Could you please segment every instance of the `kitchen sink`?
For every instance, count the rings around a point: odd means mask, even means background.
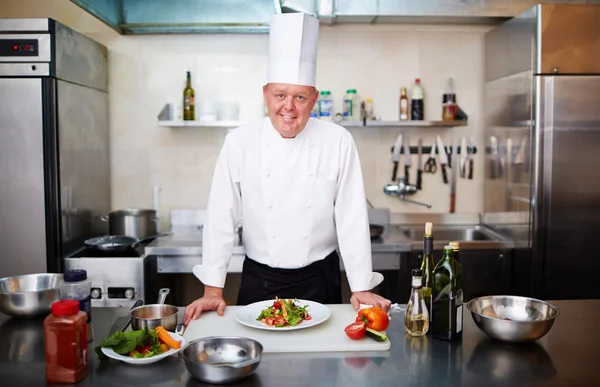
[[[468,226],[450,226],[442,225],[437,227],[434,225],[433,235],[434,237],[434,249],[442,249],[444,245],[451,241],[458,241],[462,249],[483,249],[507,247],[508,244],[512,244],[512,241],[493,231],[478,225]],[[418,250],[423,248],[422,244],[424,233],[424,226],[409,226],[401,225],[396,227],[400,233],[412,242],[412,248]]]

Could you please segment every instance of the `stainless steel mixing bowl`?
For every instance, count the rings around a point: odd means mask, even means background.
[[[185,349],[181,352],[188,370],[195,378],[205,383],[220,384],[235,382],[247,377],[254,373],[259,365],[263,350],[263,345],[252,339],[240,337],[207,337],[192,341],[187,345]],[[240,367],[236,367],[236,363],[239,363],[252,360],[257,359],[255,363]]]
[[[560,311],[556,307],[544,301],[531,298],[516,296],[485,296],[468,301],[467,305],[477,326],[487,335],[504,342],[514,343],[531,342],[539,339],[548,333]]]
[[[14,317],[23,318],[33,318],[48,315],[50,312],[52,303],[61,299],[61,292],[60,287],[63,280],[63,274],[41,273],[43,274],[31,274],[4,278],[0,280],[0,312]]]

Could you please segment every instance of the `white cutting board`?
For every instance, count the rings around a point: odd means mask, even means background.
[[[345,327],[355,321],[357,314],[356,310],[349,304],[341,304],[337,305],[327,305],[331,311],[331,315],[328,320],[314,327],[292,331],[288,330],[270,331],[253,328],[242,325],[236,319],[237,313],[243,306],[227,306],[224,316],[219,316],[214,312],[205,312],[196,320],[190,322],[183,335],[189,342],[199,338],[211,336],[239,336],[246,337],[256,340],[262,344],[264,353],[305,352],[375,351],[389,351],[391,344],[389,338],[384,342],[377,342],[367,336],[360,340],[353,340],[347,337],[344,331]]]

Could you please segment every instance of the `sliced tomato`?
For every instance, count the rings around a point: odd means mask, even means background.
[[[273,326],[275,321],[275,318],[273,317],[268,317],[267,319],[266,317],[265,323],[269,326]]]
[[[279,317],[275,319],[275,324],[280,325],[284,325],[286,324],[286,320],[282,317]]]
[[[304,316],[304,320],[311,320],[312,318],[309,314],[306,314],[305,318]]]
[[[281,309],[281,303],[279,301],[275,301],[273,304],[273,308],[276,309]]]
[[[349,325],[345,328],[345,332],[350,339],[357,340],[362,339],[366,334],[366,328],[367,326],[365,322],[361,321],[359,322],[355,322]]]

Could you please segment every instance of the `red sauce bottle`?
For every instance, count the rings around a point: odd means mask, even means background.
[[[86,326],[87,318],[86,313],[79,310],[79,302],[75,300],[63,300],[52,303],[51,314],[44,320],[46,367],[46,380],[50,383],[75,383],[86,377],[88,370],[88,359],[87,330]]]

